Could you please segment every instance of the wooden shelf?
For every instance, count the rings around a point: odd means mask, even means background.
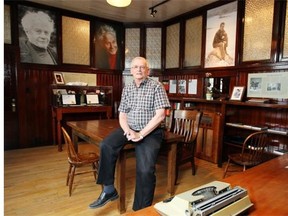
[[[219,152],[217,153],[218,161],[218,166],[221,166],[223,158],[225,159],[226,157],[228,145],[235,148],[237,147],[239,152],[239,147],[235,144],[223,140],[224,136],[241,135],[245,137],[254,131],[258,131],[263,128],[268,129],[272,139],[277,141],[279,144],[287,145],[288,141],[288,114],[287,116],[288,108],[288,102],[267,103],[247,102],[223,100],[208,100],[201,98],[195,98],[184,96],[182,97],[177,95],[173,96],[170,95],[169,98],[172,103],[180,103],[180,109],[197,109],[206,112],[216,113],[221,117],[219,123],[219,129],[217,129],[217,137],[213,132],[213,142],[219,143]],[[203,153],[197,155],[203,159],[208,158]],[[238,125],[227,125],[227,123],[242,123]],[[280,127],[280,130],[275,129]]]

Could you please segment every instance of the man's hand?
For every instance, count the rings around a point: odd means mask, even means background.
[[[141,133],[133,131],[134,130],[130,130],[130,131],[124,133],[124,134],[129,141],[137,142],[143,139],[144,138],[141,134]]]

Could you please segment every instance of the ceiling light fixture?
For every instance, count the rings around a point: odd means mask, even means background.
[[[150,12],[151,17],[155,17],[155,16],[157,12],[157,9],[156,11],[153,7],[153,9],[151,9],[151,14]]]
[[[107,0],[108,3],[113,6],[118,7],[126,7],[130,5],[132,0]]]
[[[156,7],[161,5],[171,0],[165,0],[149,8],[150,11],[151,9],[150,15],[152,16],[150,17],[155,17],[155,16],[157,12],[157,10],[155,10]]]

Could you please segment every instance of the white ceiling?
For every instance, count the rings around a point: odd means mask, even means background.
[[[128,7],[124,8],[118,8],[110,6],[105,0],[29,0],[29,1],[37,3],[51,6],[68,10],[90,15],[108,19],[123,22],[162,22],[169,19],[193,10],[217,1],[219,0],[171,0],[163,4],[156,7],[157,12],[154,18],[150,16],[150,12],[149,8],[163,1],[164,0],[132,0],[132,3]]]

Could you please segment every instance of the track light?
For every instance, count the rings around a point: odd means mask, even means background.
[[[157,10],[155,10],[156,7],[161,5],[171,0],[165,0],[149,8],[150,11],[151,9],[150,15],[152,16],[150,17],[155,17],[155,16],[157,12]]]
[[[153,8],[151,8],[151,14],[150,12],[151,17],[155,17],[155,16],[157,12],[158,11]]]

